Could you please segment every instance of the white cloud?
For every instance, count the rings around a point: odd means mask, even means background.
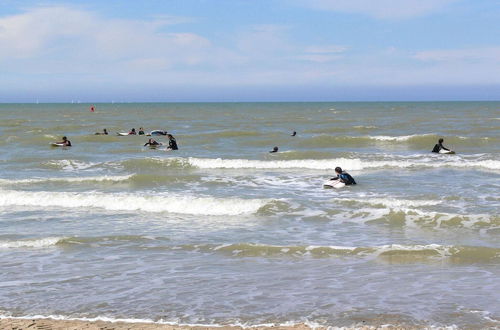
[[[210,41],[198,35],[191,33],[162,33],[161,28],[180,21],[171,17],[163,17],[150,21],[111,19],[105,18],[87,11],[66,7],[43,7],[31,10],[21,14],[0,18],[0,59],[9,60],[36,59],[41,63],[50,64],[50,59],[64,59],[61,63],[73,62],[114,63],[146,60],[156,58],[173,64],[194,65],[201,61],[203,51],[211,45]]]
[[[308,7],[323,10],[361,14],[381,19],[406,19],[428,14],[440,10],[456,0],[300,0],[302,5]]]

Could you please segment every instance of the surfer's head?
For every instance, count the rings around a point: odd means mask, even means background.
[[[62,138],[63,141],[66,141],[67,139],[66,135],[65,137],[64,135]]]
[[[341,174],[342,172],[342,171],[341,167],[336,167],[335,170],[336,173]]]
[[[444,141],[443,137],[442,139],[441,137],[438,141],[439,143],[443,143]]]

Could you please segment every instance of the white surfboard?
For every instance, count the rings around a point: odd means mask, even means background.
[[[455,153],[454,151],[441,149],[439,152],[441,154],[455,154]]]
[[[130,134],[126,132],[117,132],[117,135],[122,136],[127,136]]]
[[[344,183],[339,180],[328,180],[324,182],[323,185],[324,188],[333,188],[337,189],[345,187],[345,183]]]
[[[50,145],[53,147],[65,147],[65,144],[63,143],[51,143]]]

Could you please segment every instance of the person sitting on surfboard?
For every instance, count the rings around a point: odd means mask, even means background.
[[[290,135],[293,137],[297,135],[297,132],[296,131],[292,131],[294,132]]]
[[[60,144],[64,146],[68,147],[72,146],[71,142],[68,140],[66,136],[63,136],[62,139],[62,141],[58,142],[56,142],[56,144]]]
[[[279,148],[276,146],[272,149],[274,150],[269,151],[269,153],[274,153],[278,152]]]
[[[144,144],[144,146],[157,146],[162,144],[160,143],[159,143],[153,139],[151,138],[150,138],[147,143]]]
[[[448,151],[452,151],[451,150],[443,146],[444,139],[442,138],[441,137],[438,141],[438,144],[435,145],[432,151],[432,152],[437,153],[438,153],[442,150]]]
[[[167,136],[169,140],[169,145],[167,149],[170,150],[178,150],[178,146],[177,145],[176,140],[171,134],[167,134]]]
[[[336,167],[335,170],[335,171],[337,175],[336,177],[331,178],[331,180],[339,180],[347,185],[356,185],[356,183],[354,179],[351,175],[346,172],[343,171],[340,167]]]
[[[132,135],[136,135],[137,134],[135,128],[132,128],[130,132],[127,134]]]
[[[145,133],[143,127],[140,127],[138,134],[139,135],[145,135]]]
[[[108,132],[106,128],[104,128],[102,133],[100,132],[96,132],[95,135],[108,135]]]

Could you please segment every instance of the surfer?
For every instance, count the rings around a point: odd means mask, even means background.
[[[100,132],[96,132],[95,135],[108,135],[108,132],[106,128],[104,128],[102,133]]]
[[[354,179],[351,175],[346,172],[343,171],[340,167],[336,167],[335,170],[335,171],[337,175],[336,177],[331,178],[331,180],[339,180],[347,185],[355,185],[356,183]]]
[[[55,142],[55,144],[64,145],[62,146],[68,147],[72,146],[71,141],[70,143],[70,139],[69,141],[66,136],[63,136],[62,139],[63,140],[59,142]]]
[[[144,146],[157,146],[162,144],[160,143],[159,143],[153,139],[151,138],[150,138],[147,143],[144,144]]]
[[[297,132],[296,131],[292,131],[294,132],[290,135],[293,137],[297,135]]]
[[[130,132],[127,134],[132,135],[136,135],[137,134],[135,128],[132,128]]]
[[[138,134],[139,135],[145,135],[145,133],[143,127],[140,127]]]
[[[437,153],[438,153],[442,150],[448,151],[451,152],[451,150],[443,146],[444,139],[442,138],[441,137],[438,141],[438,144],[435,145],[432,151],[432,152]]]
[[[178,146],[177,145],[176,140],[171,134],[167,134],[167,136],[169,140],[169,145],[167,149],[170,150],[178,150]]]
[[[272,149],[274,150],[269,151],[269,153],[274,153],[278,152],[279,148],[276,146]]]

